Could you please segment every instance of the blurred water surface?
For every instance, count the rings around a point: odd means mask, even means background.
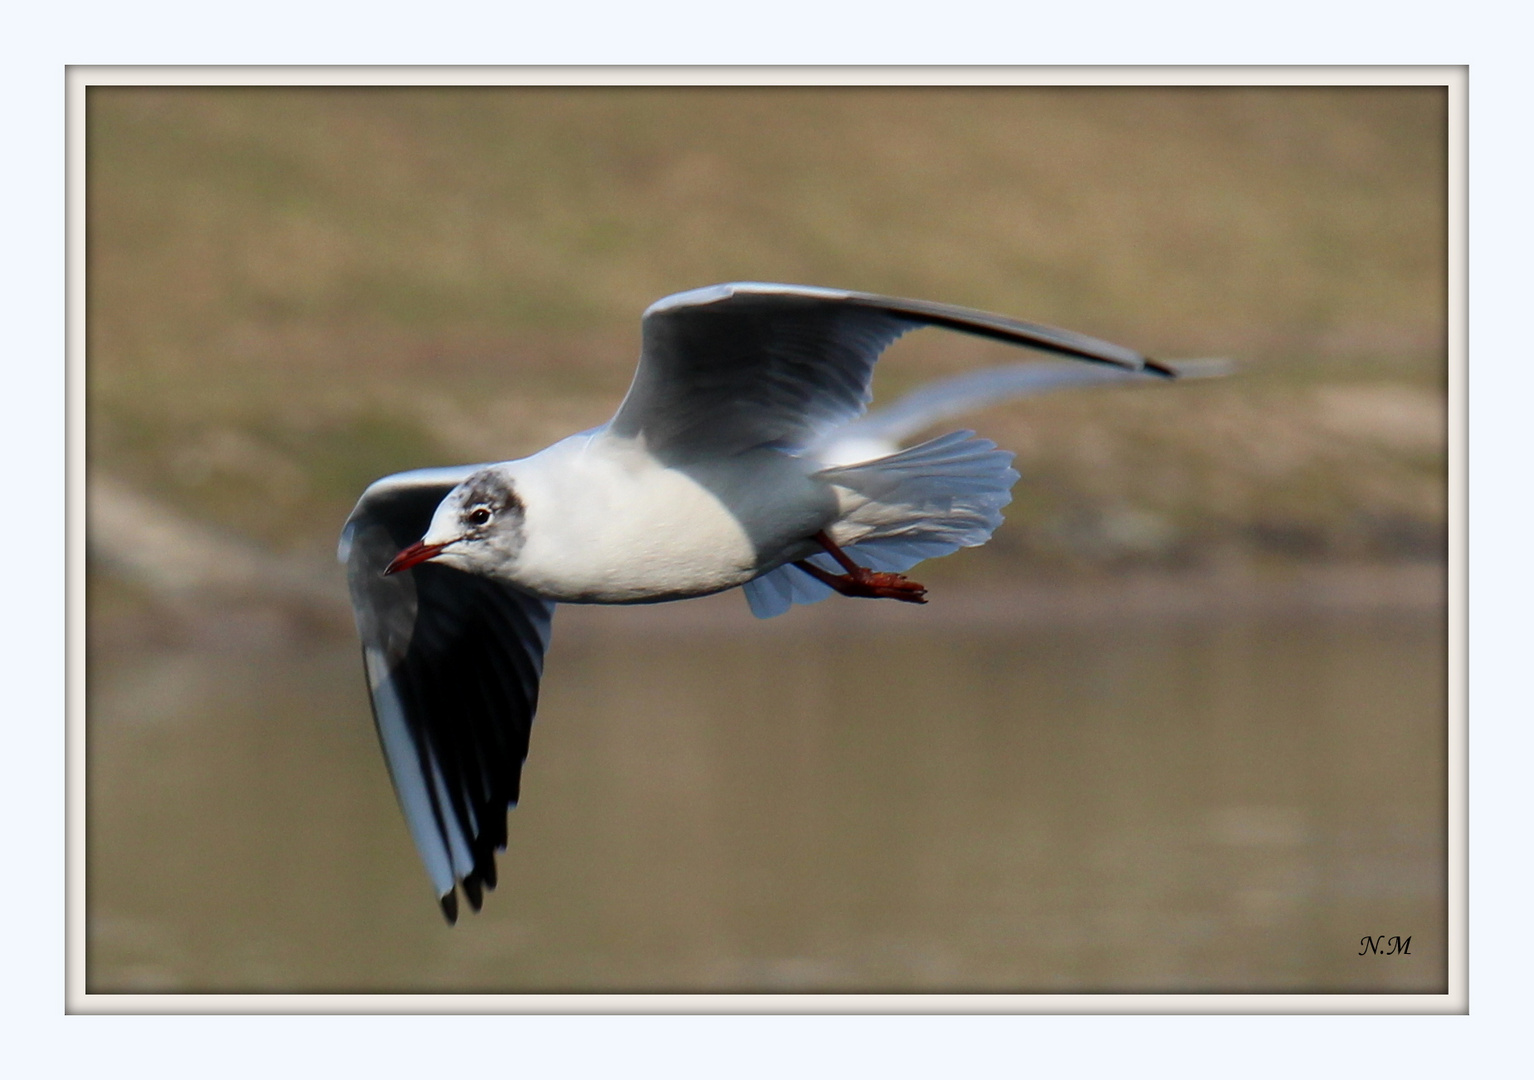
[[[88,675],[88,987],[98,991],[1445,991],[1445,642],[1442,610],[1224,619],[1109,619],[1062,626],[922,625],[920,612],[843,604],[863,621],[837,624],[810,613],[755,625],[736,596],[716,598],[724,621],[680,630],[660,609],[559,610],[538,722],[496,894],[452,931],[443,924],[398,812],[374,737],[355,645],[337,638],[299,646],[95,650]],[[1410,956],[1358,956],[1361,936],[1411,935]]]

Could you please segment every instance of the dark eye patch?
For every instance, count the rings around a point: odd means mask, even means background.
[[[462,520],[470,529],[481,529],[499,518],[502,529],[514,526],[520,517],[523,506],[508,480],[491,467],[480,471],[464,482],[462,497]]]

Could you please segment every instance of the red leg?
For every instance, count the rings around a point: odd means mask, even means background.
[[[916,603],[926,603],[924,586],[909,580],[900,574],[874,571],[857,564],[822,530],[814,537],[821,545],[848,573],[840,575],[832,574],[805,560],[797,561],[793,564],[846,597],[887,598]]]

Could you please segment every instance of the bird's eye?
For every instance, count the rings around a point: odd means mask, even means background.
[[[477,507],[468,514],[467,519],[473,525],[480,526],[489,522],[492,516],[489,510],[483,507]]]

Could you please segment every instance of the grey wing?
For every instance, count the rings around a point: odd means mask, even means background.
[[[1147,370],[1170,378],[1171,371],[1132,350],[1070,332],[950,305],[814,287],[736,282],[680,293],[657,302],[644,315],[642,354],[635,380],[608,429],[620,437],[642,437],[654,453],[681,457],[693,452],[728,453],[768,444],[797,451],[862,413],[868,402],[873,366],[881,352],[903,334],[920,326],[938,326],[1135,371]]]
[[[478,466],[405,473],[376,482],[365,492],[344,528],[339,556],[345,561],[378,733],[397,796],[413,838],[449,921],[456,921],[458,881],[474,910],[480,907],[483,889],[496,885],[495,852],[506,847],[506,811],[517,803],[554,604],[492,580],[428,562],[385,578],[381,572],[397,552],[423,535],[440,500]]]
[[[870,457],[894,452],[903,440],[943,420],[1008,399],[1080,387],[1165,381],[1161,374],[1118,367],[1072,363],[1025,363],[984,369],[928,383],[889,405],[872,411],[828,433],[817,447],[817,456],[832,464],[864,459],[847,455],[865,454]],[[1208,378],[1230,373],[1231,365],[1224,360],[1191,360],[1158,365],[1172,371],[1178,379]]]

